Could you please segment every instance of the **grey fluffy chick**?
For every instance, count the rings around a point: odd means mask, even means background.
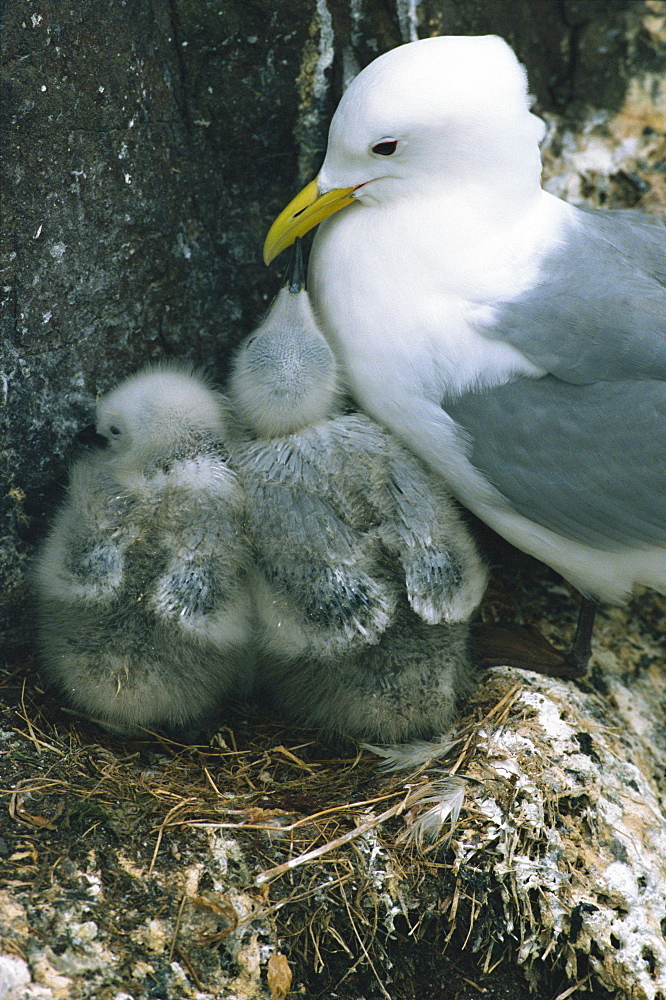
[[[251,633],[252,605],[246,576],[251,555],[243,528],[244,494],[226,460],[226,399],[188,369],[173,365],[147,369],[127,379],[97,403],[96,428],[107,446],[85,455],[71,469],[67,500],[61,508],[36,565],[35,580],[39,614],[39,634],[46,674],[73,705],[109,728],[128,733],[141,728],[183,729],[206,721],[228,693],[243,694],[253,683],[246,651]]]
[[[440,482],[383,429],[361,413],[342,414],[335,358],[318,328],[305,289],[298,247],[285,282],[263,324],[240,345],[229,385],[235,415],[245,428],[232,448],[234,463],[247,494],[248,522],[256,549],[255,593],[263,647],[261,682],[272,698],[292,718],[357,737],[395,740],[445,729],[451,722],[459,697],[468,691],[471,665],[467,649],[468,619],[486,590],[486,572],[470,536]]]

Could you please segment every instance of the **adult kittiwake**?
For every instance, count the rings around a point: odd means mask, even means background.
[[[582,667],[588,660],[593,601],[623,602],[636,583],[666,591],[666,232],[658,222],[636,212],[591,211],[569,205],[541,189],[539,143],[544,133],[544,123],[530,112],[526,73],[508,45],[499,36],[430,38],[401,46],[377,58],[349,85],[332,120],[322,171],[275,220],[265,243],[267,261],[320,221],[311,256],[309,279],[316,312],[357,402],[439,473],[459,500],[511,543],[555,568],[588,598],[572,658]]]

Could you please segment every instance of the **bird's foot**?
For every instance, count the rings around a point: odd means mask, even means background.
[[[563,655],[563,671],[562,676],[574,678],[586,676],[588,670],[589,654],[584,656],[579,655],[573,648]]]
[[[565,653],[554,648],[539,631],[533,628],[485,623],[476,623],[471,629],[473,653],[479,665],[484,668],[501,665],[510,666],[533,671],[549,676],[567,678],[574,678],[584,676],[587,664],[587,658],[583,661],[575,656],[574,650]]]

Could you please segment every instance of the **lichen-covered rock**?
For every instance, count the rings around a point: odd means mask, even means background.
[[[463,828],[456,832],[457,865],[479,867],[485,854],[502,897],[504,921],[494,925],[496,940],[517,942],[519,963],[539,969],[547,957],[559,959],[574,983],[590,976],[618,997],[659,1000],[666,988],[666,944],[663,927],[666,910],[666,809],[663,776],[666,747],[666,677],[656,656],[644,676],[631,676],[611,651],[595,656],[595,671],[603,670],[604,694],[589,684],[575,685],[505,670],[509,680],[520,680],[513,723],[488,736],[473,774],[481,778],[481,788],[472,794],[476,836],[470,839]]]

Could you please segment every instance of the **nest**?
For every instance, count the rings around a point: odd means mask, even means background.
[[[2,761],[4,793],[13,830],[21,833],[5,854],[0,889],[12,897],[42,892],[47,881],[70,896],[74,885],[105,899],[107,948],[116,955],[125,951],[117,937],[137,936],[133,916],[141,923],[139,936],[148,952],[178,961],[197,989],[205,991],[212,953],[223,948],[232,959],[230,982],[246,978],[247,996],[255,996],[260,977],[249,975],[248,940],[279,957],[278,941],[298,974],[346,965],[346,979],[361,965],[370,970],[380,996],[392,996],[384,984],[392,963],[387,944],[400,917],[405,932],[418,941],[426,911],[414,922],[414,908],[422,908],[424,884],[431,883],[429,903],[438,920],[469,910],[468,934],[478,917],[473,891],[470,895],[450,854],[451,820],[458,817],[467,775],[471,777],[481,732],[500,727],[512,712],[517,686],[502,695],[487,689],[453,743],[437,746],[435,759],[398,774],[380,775],[375,753],[351,744],[333,747],[308,734],[295,741],[294,732],[248,710],[218,732],[207,745],[183,746],[153,734],[127,743],[95,731],[63,709],[55,713],[35,703],[45,695],[38,689],[28,695],[23,681],[19,706],[6,719],[12,729]],[[157,888],[170,892],[157,920],[169,930],[163,935],[153,920],[151,941],[141,916],[153,912],[149,900]],[[27,957],[26,940],[4,925],[3,952]],[[130,977],[136,954],[116,971]],[[14,677],[7,676],[4,689],[9,695]],[[434,842],[426,836],[430,829],[440,830]],[[131,900],[128,912],[117,897]],[[485,966],[492,969],[492,948]],[[274,983],[271,996],[281,995]]]
[[[36,981],[55,996],[116,997],[121,986],[133,997],[285,997],[291,986],[310,996],[405,998],[424,995],[425,983],[456,986],[460,1000],[471,998],[605,996],[659,999],[666,962],[649,922],[666,910],[665,845],[635,819],[642,811],[663,817],[652,761],[628,775],[624,758],[645,764],[647,745],[629,732],[614,705],[623,682],[638,670],[654,685],[642,695],[660,711],[658,629],[628,641],[636,611],[615,612],[602,621],[600,657],[605,667],[577,685],[502,668],[487,674],[450,739],[405,758],[406,769],[385,773],[378,752],[348,742],[332,745],[309,733],[286,728],[253,706],[242,706],[206,744],[186,747],[155,735],[120,742],[54,705],[37,684],[29,688],[21,670],[5,674],[3,789],[9,817],[0,847],[1,952],[17,963],[27,962]],[[642,912],[643,925],[630,941],[629,923],[641,914],[602,874],[615,864],[643,879],[655,898]],[[635,799],[632,835],[644,853],[640,866],[622,840],[627,807],[611,838],[605,801],[618,801],[618,783]],[[663,600],[647,595],[647,620],[658,625],[666,613]],[[544,595],[549,607],[558,602],[557,583]],[[620,645],[621,663],[602,647]]]

